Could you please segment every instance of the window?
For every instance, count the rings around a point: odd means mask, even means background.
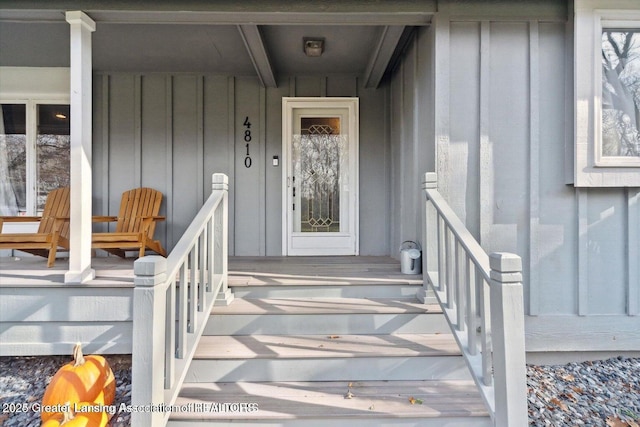
[[[1,103],[0,108],[0,176],[0,215],[35,215],[41,213],[47,194],[53,189],[69,185],[70,149],[69,104],[39,103],[30,101],[23,103]]]
[[[622,23],[617,23],[604,21],[601,40],[602,52],[600,117],[598,121],[600,126],[599,132],[596,136],[597,145],[596,158],[596,166],[640,166],[640,28],[623,28],[618,26]]]
[[[640,187],[640,8],[637,3],[624,0],[575,0],[574,41],[575,108],[574,185],[588,187]]]

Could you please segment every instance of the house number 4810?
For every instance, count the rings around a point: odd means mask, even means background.
[[[243,124],[243,126],[246,128],[244,132],[244,138],[246,150],[246,156],[244,160],[244,164],[246,168],[250,168],[252,164],[252,160],[250,156],[250,143],[252,139],[251,130],[251,124],[247,115]]]

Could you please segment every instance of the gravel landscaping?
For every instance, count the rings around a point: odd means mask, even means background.
[[[529,422],[529,426],[595,426],[618,427],[639,427],[640,421],[640,358],[627,358],[620,357],[601,361],[588,362],[551,366],[527,366]]]
[[[537,427],[547,426],[640,427],[640,358],[626,358],[621,357],[601,361],[587,362],[553,366],[527,366],[529,425]],[[59,367],[71,360],[65,356],[47,357],[0,357],[0,427],[36,427],[40,425],[39,414],[32,409],[40,403],[46,386]],[[131,394],[130,356],[109,355],[108,359],[117,380],[116,407],[130,404]],[[114,415],[110,423],[110,427],[122,427],[130,425],[129,413],[122,412]]]

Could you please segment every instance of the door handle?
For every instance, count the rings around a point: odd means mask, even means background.
[[[292,197],[295,198],[296,196],[295,175],[294,177],[293,175],[292,180],[293,185],[292,190]],[[292,205],[292,210],[295,211],[295,200]]]

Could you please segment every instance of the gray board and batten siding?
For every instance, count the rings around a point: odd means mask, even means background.
[[[94,75],[94,211],[115,214],[118,210],[121,193],[129,188],[147,186],[161,190],[165,196],[161,212],[168,220],[159,224],[156,233],[170,251],[209,193],[211,174],[217,172],[228,174],[230,178],[230,256],[274,256],[282,254],[282,161],[275,167],[272,163],[274,155],[282,159],[282,98],[290,96],[321,96],[360,97],[360,212],[360,254],[365,255],[389,255],[391,247],[387,231],[389,220],[389,151],[388,88],[364,89],[360,78],[352,76],[303,76],[283,79],[276,88],[263,88],[257,78],[199,74],[135,73],[100,73]],[[245,137],[250,129],[249,157]]]
[[[572,25],[562,13],[554,17],[551,7],[527,18],[490,16],[472,18],[454,3],[441,7],[431,27],[419,30],[391,81],[391,243],[419,231],[421,200],[414,197],[423,168],[437,171],[440,191],[487,252],[498,251],[515,252],[523,257],[528,351],[640,351],[640,192],[638,188],[587,189],[574,187],[569,180],[573,173],[573,70]]]
[[[185,73],[95,73],[94,78],[93,168],[94,213],[116,214],[122,191],[143,185],[159,189],[165,196],[161,214],[168,216],[155,233],[170,250],[209,194],[211,174],[218,171],[230,176],[230,255],[281,255],[282,165],[272,166],[273,155],[282,158],[282,96],[356,96],[360,98],[360,254],[397,256],[401,241],[422,236],[420,179],[426,171],[437,171],[439,190],[486,251],[511,251],[523,257],[527,351],[640,351],[640,193],[638,188],[576,188],[572,184],[574,162],[573,37],[570,2],[552,0],[543,2],[469,1],[440,1],[431,25],[417,30],[389,79],[378,89],[366,89],[358,75],[280,77],[277,88],[262,88],[257,78]],[[245,168],[244,117],[252,122],[251,168]]]
[[[281,255],[281,168],[270,165],[273,155],[281,156],[281,98],[285,96],[359,96],[361,109],[360,164],[360,254],[396,256],[400,242],[421,236],[420,180],[424,171],[437,171],[440,191],[487,251],[511,251],[523,256],[528,351],[579,351],[640,350],[640,274],[637,261],[640,253],[640,196],[637,188],[576,189],[567,178],[573,175],[573,91],[572,28],[564,2],[546,2],[525,15],[502,8],[498,17],[487,8],[474,14],[456,2],[443,3],[431,26],[417,30],[389,81],[376,90],[363,89],[357,76],[302,76],[280,79],[277,88],[261,88],[257,79],[185,74],[96,74],[96,117],[94,156],[96,194],[110,194],[97,202],[96,210],[116,209],[121,190],[141,184],[157,187],[167,195],[163,209],[169,220],[157,231],[171,248],[203,199],[212,171],[231,175],[231,253],[237,255]],[[256,125],[252,168],[245,168],[239,138],[246,115]],[[106,180],[100,172],[112,164],[118,165]],[[119,108],[129,108],[130,115],[117,113]]]

